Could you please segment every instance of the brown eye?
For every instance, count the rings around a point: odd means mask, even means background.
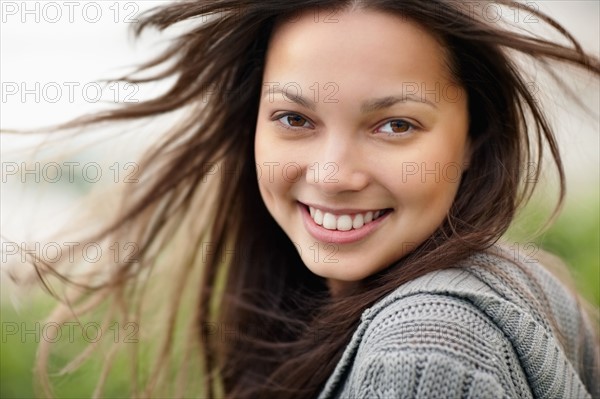
[[[286,118],[287,123],[291,126],[296,127],[302,127],[306,124],[307,120],[299,115],[287,115]]]
[[[277,121],[278,125],[283,128],[288,129],[296,130],[303,129],[312,129],[314,128],[310,121],[306,118],[300,114],[290,112],[290,113],[281,114],[273,118],[273,121]]]
[[[395,133],[403,133],[409,130],[411,125],[407,122],[402,120],[395,120],[390,122],[390,126],[392,131]]]
[[[409,135],[420,129],[418,129],[415,125],[405,120],[401,119],[393,119],[381,125],[377,132],[386,134],[390,136],[404,136]]]

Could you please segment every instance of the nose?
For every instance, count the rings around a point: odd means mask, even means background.
[[[360,191],[367,187],[371,179],[368,166],[365,155],[360,145],[354,141],[352,137],[346,137],[339,135],[329,134],[322,145],[318,145],[313,157],[313,161],[308,165],[306,173],[306,182],[313,185],[323,194],[327,196],[333,196],[345,192],[355,192]]]

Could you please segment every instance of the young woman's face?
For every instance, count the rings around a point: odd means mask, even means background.
[[[261,196],[273,217],[296,246],[306,266],[314,273],[327,279],[333,289],[347,283],[360,280],[382,269],[404,256],[430,236],[443,221],[455,197],[462,172],[468,160],[468,121],[466,92],[450,80],[441,45],[418,25],[400,17],[372,11],[358,10],[335,13],[321,11],[302,14],[278,26],[273,33],[267,54],[256,132],[255,151]]]

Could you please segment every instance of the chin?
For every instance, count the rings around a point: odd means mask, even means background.
[[[314,274],[327,279],[332,279],[341,282],[347,283],[358,282],[375,273],[378,269],[372,266],[367,265],[355,259],[348,261],[341,259],[333,259],[329,261],[314,262],[314,259],[302,259],[306,267]]]

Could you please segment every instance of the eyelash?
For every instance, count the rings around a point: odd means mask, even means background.
[[[410,122],[405,119],[399,118],[393,118],[395,119],[390,119],[385,122],[378,127],[377,131],[381,133],[383,133],[389,136],[401,137],[409,135],[415,132],[420,130],[420,128],[415,124]],[[384,126],[395,121],[400,121],[408,125],[409,129],[405,132],[398,133],[394,132],[380,132],[379,129]]]
[[[400,137],[408,135],[420,130],[420,128],[415,124],[410,122],[405,119],[399,118],[391,119],[386,121],[382,124],[378,125],[376,132],[385,134],[389,136],[393,136]],[[298,127],[294,127],[287,124],[281,121],[285,117],[293,116],[297,116],[305,120],[307,123],[311,124],[310,120],[302,115],[297,113],[288,112],[283,114],[277,115],[272,118],[272,120],[278,122],[279,126],[289,130],[295,130],[308,128],[303,126]],[[399,133],[389,132],[382,132],[378,130],[382,127],[390,123],[396,121],[400,121],[408,125],[409,129],[408,131]]]
[[[293,116],[297,116],[305,120],[306,120],[306,122],[310,124],[311,123],[309,119],[297,113],[288,112],[286,113],[274,116],[272,120],[278,122],[279,125],[284,128],[291,130],[296,130],[306,128],[304,127],[294,127],[284,123],[280,120],[286,117]]]

